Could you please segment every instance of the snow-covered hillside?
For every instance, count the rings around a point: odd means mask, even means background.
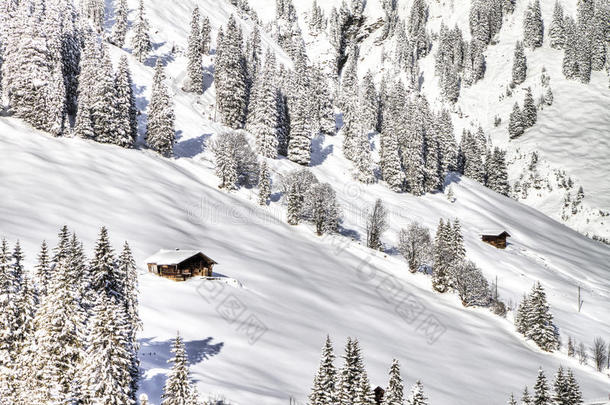
[[[387,371],[393,358],[399,359],[407,386],[421,378],[431,404],[504,404],[510,394],[533,384],[540,365],[550,379],[559,365],[573,368],[585,398],[603,398],[610,392],[610,379],[562,352],[545,353],[515,331],[510,317],[503,319],[482,308],[464,309],[456,295],[433,293],[428,275],[408,273],[406,262],[395,251],[399,230],[415,220],[435,231],[440,218],[460,218],[468,256],[490,280],[497,276],[500,296],[509,304],[518,302],[536,280],[542,282],[564,343],[568,336],[589,346],[595,336],[610,337],[609,301],[610,249],[555,221],[562,211],[545,197],[530,203],[540,211],[495,193],[472,180],[454,175],[448,179],[457,200],[452,203],[440,192],[419,197],[390,191],[384,184],[366,185],[353,180],[352,163],[343,158],[341,137],[317,137],[313,143],[311,171],[321,180],[333,185],[344,214],[339,235],[317,237],[310,225],[289,226],[277,187],[281,175],[300,167],[284,158],[270,161],[274,190],[269,207],[258,206],[256,190],[242,189],[231,193],[219,189],[209,144],[222,127],[213,121],[215,98],[210,57],[206,90],[202,97],[182,92],[186,60],[183,54],[190,16],[195,4],[211,19],[213,32],[226,22],[235,7],[222,0],[186,0],[172,5],[160,0],[148,0],[147,11],[153,30],[154,54],[145,65],[130,56],[141,123],[145,123],[155,56],[164,58],[175,101],[177,140],[174,159],[166,159],[147,149],[129,150],[74,138],[52,138],[13,118],[0,117],[0,234],[10,240],[20,239],[30,265],[42,239],[54,242],[58,228],[65,223],[77,232],[90,253],[100,225],[107,225],[115,248],[128,239],[140,268],[141,314],[145,326],[140,339],[143,374],[140,391],[148,394],[153,404],[159,404],[172,340],[178,330],[186,342],[192,373],[201,394],[220,395],[237,404],[286,404],[291,397],[305,404],[325,336],[329,333],[339,355],[347,336],[359,338],[372,385],[387,386]],[[509,142],[505,124],[515,98],[523,99],[519,89],[509,100],[497,101],[509,80],[513,45],[519,35],[524,2],[517,2],[517,9],[502,29],[499,44],[488,48],[486,78],[463,92],[458,103],[464,118],[455,117],[457,134],[466,127],[482,125],[497,145],[507,147],[515,155],[536,150],[554,168],[563,169],[585,188],[589,208],[610,208],[610,181],[606,177],[610,99],[606,77],[596,72],[589,85],[568,82],[561,77],[559,52],[543,48],[527,54],[530,67],[526,84],[538,83],[542,64],[548,69],[557,102],[540,113],[539,122],[516,141]],[[190,280],[180,284],[147,273],[144,260],[160,248],[201,249],[219,263],[213,270],[237,282]],[[381,197],[390,213],[390,228],[382,237],[387,254],[365,248],[365,212]],[[442,17],[466,30],[468,9],[461,0],[452,5],[431,4],[431,27],[438,27]],[[481,243],[479,233],[487,228],[503,228],[512,234],[506,251]],[[380,50],[372,37],[363,42],[361,74],[376,67]],[[433,55],[421,62],[425,77],[423,88],[434,103],[438,90],[433,74]],[[274,18],[274,0],[258,0],[249,2],[265,22]],[[570,223],[575,229],[608,236],[609,226],[600,219],[589,223]],[[370,0],[364,13],[372,20],[381,17],[378,1]],[[263,41],[274,49],[285,64],[290,60],[264,32]],[[580,285],[584,301],[581,312],[577,311],[577,292]],[[296,1],[299,13],[309,10],[309,1]],[[543,13],[550,18],[552,2],[543,2]],[[515,178],[526,163],[515,163],[512,174]],[[500,115],[504,124],[494,129],[493,116]],[[400,2],[400,15],[407,15],[407,2]],[[338,1],[319,2],[327,11]],[[112,48],[114,60],[127,51]],[[242,23],[246,32],[251,29],[251,20]],[[588,123],[582,132],[581,121]]]
[[[527,207],[492,192],[466,179],[455,179],[456,202],[452,204],[441,194],[419,198],[391,193],[381,185],[367,186],[345,181],[338,191],[345,215],[343,236],[316,237],[310,226],[287,226],[283,208],[276,202],[268,208],[259,208],[251,191],[228,194],[216,188],[217,180],[206,160],[186,158],[167,160],[147,151],[134,151],[73,139],[56,139],[34,132],[15,120],[2,119],[2,220],[5,237],[21,240],[27,252],[35,252],[41,238],[53,240],[59,224],[70,223],[90,249],[99,225],[109,225],[115,246],[125,239],[130,241],[143,272],[141,279],[142,360],[145,373],[141,390],[158,400],[171,338],[178,329],[186,340],[200,392],[221,394],[239,403],[283,404],[290,395],[302,401],[308,391],[325,334],[331,334],[339,351],[346,336],[359,337],[373,384],[385,385],[386,369],[394,356],[404,364],[404,378],[410,383],[421,377],[433,403],[503,403],[509,393],[533,382],[538,365],[551,373],[560,363],[574,368],[586,396],[599,397],[609,389],[607,377],[560,354],[547,354],[522,340],[509,321],[495,316],[485,309],[464,309],[455,295],[433,294],[428,276],[409,274],[402,258],[372,252],[358,243],[363,234],[362,211],[380,196],[390,209],[392,228],[383,239],[391,247],[396,241],[396,231],[415,219],[432,228],[440,218],[459,217],[463,223],[468,257],[481,266],[488,278],[498,276],[501,296],[514,302],[538,279],[545,285],[560,333],[588,343],[595,336],[607,336],[610,326],[606,308],[610,293],[607,283],[610,253],[604,245],[593,242]],[[194,280],[179,284],[144,273],[143,259],[163,247],[201,248],[220,264],[214,270],[239,281],[243,288]],[[478,241],[478,231],[491,226],[508,228],[513,236],[509,248],[503,252]],[[331,155],[312,170],[323,180],[339,182],[347,172],[344,161]],[[431,315],[441,323],[443,333],[430,345],[420,323]],[[251,315],[264,324],[264,332],[254,344],[249,344],[250,331],[239,325]],[[408,294],[421,314],[413,321],[400,301]],[[226,305],[239,301],[244,311],[234,323]],[[583,286],[585,304],[581,313],[576,312],[576,286]],[[274,168],[277,172],[293,165],[282,159]],[[338,148],[333,139],[328,139],[323,148]]]

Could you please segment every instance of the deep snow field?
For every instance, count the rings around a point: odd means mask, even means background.
[[[371,384],[385,387],[392,358],[399,359],[407,388],[421,378],[431,404],[480,405],[505,404],[511,392],[519,395],[525,385],[532,386],[541,365],[550,381],[559,365],[573,368],[586,399],[605,398],[610,392],[610,379],[561,352],[544,353],[514,330],[510,316],[505,320],[484,309],[464,309],[456,295],[433,293],[429,276],[410,273],[395,248],[399,230],[415,220],[435,231],[439,218],[460,218],[468,257],[475,262],[490,280],[497,276],[501,298],[514,305],[537,279],[543,284],[564,344],[569,336],[589,346],[595,336],[610,337],[610,248],[558,223],[553,203],[535,202],[543,212],[495,193],[466,178],[451,176],[449,181],[457,199],[452,204],[442,192],[421,197],[394,193],[382,184],[366,185],[352,180],[351,164],[342,157],[341,136],[314,139],[311,172],[334,187],[344,214],[340,235],[317,237],[310,225],[289,226],[277,188],[280,174],[299,167],[286,159],[270,161],[275,192],[269,207],[258,207],[256,190],[219,191],[208,144],[222,128],[213,122],[214,90],[210,73],[205,82],[212,86],[201,97],[181,92],[186,58],[170,49],[185,46],[191,11],[196,3],[211,20],[214,34],[234,9],[222,0],[187,0],[177,3],[149,0],[146,11],[153,28],[154,54],[167,62],[167,73],[173,88],[178,138],[173,159],[165,159],[146,149],[130,150],[72,138],[51,138],[12,118],[0,117],[0,233],[12,242],[19,237],[31,265],[43,238],[53,245],[58,228],[65,223],[77,233],[90,253],[100,225],[107,225],[115,248],[128,239],[140,268],[141,314],[145,327],[141,335],[142,392],[158,405],[168,365],[170,342],[178,330],[186,341],[193,377],[202,395],[222,395],[235,404],[285,405],[291,397],[305,404],[326,334],[331,334],[336,354],[341,356],[347,335],[359,338]],[[459,103],[465,118],[455,120],[456,130],[480,123],[490,133],[495,143],[512,151],[537,149],[550,164],[566,169],[586,190],[588,204],[595,208],[610,208],[608,138],[610,97],[605,76],[595,72],[590,85],[570,83],[561,78],[559,53],[546,47],[528,52],[528,83],[538,83],[543,62],[550,74],[556,104],[540,113],[538,123],[517,141],[507,142],[506,120],[515,98],[522,102],[521,92],[509,100],[497,101],[510,76],[510,62],[525,2],[521,1],[500,34],[500,43],[488,49],[486,78],[461,94]],[[177,283],[146,273],[145,258],[162,248],[200,249],[219,263],[213,270],[229,278],[228,282],[195,280]],[[364,212],[380,197],[390,212],[390,230],[382,237],[388,252],[375,252],[365,248]],[[144,66],[130,56],[143,132],[153,70],[154,56]],[[512,236],[504,252],[480,242],[478,233],[489,228],[506,229]],[[258,0],[250,2],[265,22],[274,17],[274,0]],[[438,90],[430,70],[434,61],[429,57],[421,63],[427,72],[424,89],[432,97]],[[467,10],[456,1],[451,18],[467,31]],[[439,16],[451,8],[431,2],[431,28],[441,24]],[[609,233],[608,224],[576,224],[575,229]],[[375,68],[373,40],[360,69]],[[371,20],[381,15],[376,0],[370,0],[365,13]],[[265,34],[262,40],[274,47],[285,64],[289,60]],[[551,0],[542,1],[545,21],[553,9]],[[577,286],[581,287],[584,301],[581,312],[577,311]],[[493,114],[501,114],[504,124],[493,129]],[[309,10],[310,2],[298,0],[298,12]],[[337,1],[319,2],[327,10]],[[112,49],[115,58],[125,51]]]

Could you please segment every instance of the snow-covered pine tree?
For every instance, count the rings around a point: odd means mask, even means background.
[[[110,243],[107,229],[102,226],[99,233],[94,252],[94,256],[91,260],[90,265],[90,270],[92,278],[90,287],[95,293],[96,296],[101,294],[119,299],[122,299],[122,283],[123,277],[118,271],[116,264],[116,259]]]
[[[387,389],[385,391],[382,404],[385,405],[404,405],[404,396],[403,389],[404,391],[403,381],[400,374],[400,368],[398,360],[395,359],[394,358],[389,372],[389,381]]]
[[[125,147],[131,147],[135,144],[138,135],[137,128],[137,111],[131,74],[127,57],[122,55],[119,63],[115,81],[117,99],[117,107],[119,119],[118,138],[118,145]]]
[[[426,26],[428,19],[428,7],[424,0],[415,0],[411,7],[408,22],[409,39],[413,42],[413,47],[415,58],[419,59],[427,55],[430,47],[430,40],[426,30]]]
[[[218,111],[222,123],[234,129],[238,129],[243,127],[246,119],[248,90],[246,61],[243,53],[241,32],[237,24],[235,17],[231,15],[218,45],[217,44],[218,52],[216,58],[215,72],[216,90],[216,103]]]
[[[363,78],[360,91],[360,105],[362,130],[367,133],[371,131],[374,131],[377,125],[378,109],[379,103],[372,73],[369,69]]]
[[[200,38],[200,51],[203,56],[208,55],[210,51],[211,45],[211,30],[210,21],[208,16],[203,16],[201,25]]]
[[[527,63],[524,49],[522,41],[517,41],[515,47],[512,70],[512,82],[514,85],[518,85],[524,82],[526,78],[527,70]]]
[[[507,403],[509,405],[518,405],[514,397],[514,396],[512,392]]]
[[[443,109],[437,117],[435,121],[435,127],[436,137],[438,140],[440,147],[441,173],[444,178],[448,172],[457,170],[457,148],[451,116],[447,109]]]
[[[496,146],[486,162],[486,186],[491,189],[503,195],[508,196],[509,186],[506,161],[505,156],[507,154]]]
[[[137,334],[142,328],[142,323],[139,316],[138,307],[138,271],[129,244],[125,242],[122,250],[117,260],[117,266],[119,275],[123,278],[122,283],[122,291],[121,295],[125,313],[125,322],[126,348],[129,354],[130,360],[129,368],[131,376],[131,380],[130,395],[135,402],[138,388],[139,372],[139,364],[138,354],[139,344],[137,338]]]
[[[567,376],[564,373],[563,367],[560,365],[555,377],[553,385],[554,391],[552,395],[553,404],[558,405],[572,405],[571,399],[569,396],[569,392]]]
[[[546,377],[541,367],[538,371],[538,374],[536,382],[534,386],[534,390],[533,405],[551,405],[552,403],[551,396],[548,387]]]
[[[532,405],[532,399],[528,390],[528,388],[526,385],[522,394],[521,400],[521,404],[524,405]]]
[[[297,225],[300,221],[301,217],[302,201],[301,197],[298,191],[298,185],[294,182],[290,187],[288,191],[287,200],[287,222],[291,225]]]
[[[389,188],[396,192],[401,192],[404,188],[405,176],[401,164],[397,140],[395,134],[391,130],[387,129],[380,136],[381,149],[380,164],[383,179],[387,184]]]
[[[315,111],[317,131],[325,135],[335,135],[336,129],[336,123],[332,97],[328,80],[321,67],[318,65],[314,67],[312,77],[312,83],[315,94]]]
[[[3,90],[8,100],[8,105],[14,116],[22,119],[34,127],[51,133],[56,136],[62,134],[63,128],[63,122],[66,112],[66,90],[62,75],[61,32],[57,26],[49,23],[42,5],[35,7],[29,2],[25,1],[20,3],[17,10],[17,16],[9,21],[8,34],[4,46],[4,53],[2,67]]]
[[[255,99],[251,99],[250,105],[252,113],[252,127],[251,131],[256,139],[257,150],[262,156],[273,159],[277,157],[278,151],[279,137],[278,96],[275,74],[275,58],[272,52],[268,49],[263,70],[258,81],[258,88]]]
[[[81,15],[89,19],[92,26],[98,33],[102,33],[104,22],[106,17],[105,12],[105,4],[104,0],[84,0],[80,2],[81,8]]]
[[[529,296],[528,311],[526,315],[528,330],[527,328],[525,336],[531,339],[543,350],[551,352],[559,348],[559,337],[552,320],[553,318],[546,300],[546,295],[543,288],[539,282],[535,283]]]
[[[271,194],[271,179],[267,165],[266,159],[265,161],[264,159],[260,166],[259,179],[259,190],[258,199],[259,205],[267,205]]]
[[[336,400],[338,405],[353,405],[357,397],[359,382],[361,376],[364,371],[358,340],[348,337],[346,344],[344,357],[344,364],[339,372],[339,378],[336,387]]]
[[[556,0],[554,7],[553,13],[552,22],[549,29],[550,46],[555,49],[562,49],[565,43],[564,22],[564,11],[562,6],[560,2]]]
[[[592,20],[589,24],[589,29],[591,45],[590,44],[591,58],[591,69],[596,71],[603,70],[607,57],[606,40],[608,29],[608,25],[607,21],[610,16],[610,5],[601,6],[601,3],[596,6],[594,15]]]
[[[434,123],[428,127],[425,138],[424,152],[425,164],[425,171],[424,192],[430,192],[436,190],[442,190],[445,176],[442,171],[442,159],[440,143],[437,134],[437,127]]]
[[[165,157],[169,157],[173,156],[173,148],[175,141],[175,132],[174,125],[175,117],[173,103],[170,96],[168,87],[165,82],[165,75],[164,68],[160,60],[158,60],[155,69],[155,74],[153,80],[151,99],[149,109],[146,136],[146,141],[148,146]]]
[[[567,391],[572,405],[579,405],[583,403],[582,394],[578,383],[575,378],[571,369],[568,369],[566,378],[567,382],[567,387],[568,387]]]
[[[368,135],[362,132],[357,135],[354,141],[354,163],[357,170],[357,179],[364,183],[375,183],[374,166],[371,156],[371,148]]]
[[[591,22],[594,15],[594,0],[577,0],[577,21],[579,25],[585,25]]]
[[[358,381],[356,396],[354,403],[354,405],[375,405],[374,393],[371,387],[369,379],[365,369],[363,369]]]
[[[509,137],[512,139],[516,138],[520,136],[524,133],[525,126],[522,113],[517,102],[514,103],[513,110],[509,117],[509,122],[508,127]]]
[[[450,273],[454,258],[451,250],[452,228],[450,222],[446,223],[441,219],[437,229],[433,251],[434,259],[434,266],[432,276],[432,285],[435,290],[441,293],[447,292],[451,284]]]
[[[528,128],[533,126],[537,120],[537,110],[532,93],[531,88],[527,87],[525,90],[524,103],[523,102],[522,119],[525,127]]]
[[[115,86],[115,76],[107,45],[103,45],[101,59],[101,63],[98,67],[95,83],[93,87],[93,93],[91,97],[91,117],[95,140],[102,143],[124,144],[125,140],[121,138],[119,131],[120,118],[117,106],[117,90]],[[125,128],[125,136],[128,136],[129,127]]]
[[[161,405],[192,405],[192,386],[190,381],[188,359],[184,343],[182,339],[178,334],[174,342],[171,350],[174,355],[168,362],[172,363],[172,367],[168,375],[163,391]]]
[[[553,94],[550,86],[548,86],[545,88],[545,92],[543,96],[543,100],[545,104],[549,106],[553,104]]]
[[[424,194],[425,190],[424,184],[425,178],[425,166],[424,145],[426,132],[431,128],[431,115],[428,103],[423,95],[419,95],[415,100],[407,102],[407,107],[402,113],[402,118],[405,124],[404,129],[399,128],[398,135],[398,139],[406,181],[406,191],[418,196]],[[400,122],[399,126],[403,126]]]
[[[187,75],[183,87],[185,91],[201,94],[203,91],[203,75],[202,54],[201,50],[202,46],[201,41],[200,15],[198,7],[195,7],[193,11],[190,26],[190,31],[187,44]]]
[[[483,155],[485,152],[485,146],[480,136],[478,137],[474,135],[468,130],[464,130],[459,148],[458,157],[458,168],[464,175],[483,184],[485,179],[485,167],[483,161]]]
[[[586,25],[578,24],[577,29],[577,40],[575,46],[576,56],[576,60],[578,67],[578,78],[583,83],[587,83],[590,81],[592,66],[592,58],[590,34]]]
[[[57,248],[51,278],[47,287],[47,294],[41,297],[40,306],[33,319],[33,324],[35,331],[35,338],[30,342],[36,350],[29,350],[24,355],[27,368],[25,383],[29,394],[27,399],[35,403],[48,403],[47,401],[67,402],[69,400],[80,400],[84,398],[74,398],[78,391],[80,380],[78,376],[81,367],[84,345],[83,336],[85,318],[84,313],[75,293],[76,289],[70,274],[71,268],[71,250],[66,227],[60,233],[60,242]]]
[[[569,79],[573,79],[578,78],[579,68],[577,60],[577,47],[578,37],[576,24],[571,16],[567,15],[564,19],[564,24],[563,22],[565,40],[564,45],[564,54],[562,64],[562,71],[565,77]]]
[[[41,297],[42,296],[46,295],[50,283],[51,275],[51,265],[48,248],[46,241],[43,241],[40,250],[35,267],[36,282],[38,291]]]
[[[314,379],[314,383],[309,398],[309,405],[334,405],[336,400],[337,371],[334,365],[335,357],[331,341],[329,336],[327,336],[322,352],[319,369]]]
[[[110,42],[121,49],[124,45],[128,27],[128,9],[127,0],[115,0],[115,21],[110,38]]]
[[[131,395],[132,384],[131,369],[132,359],[128,347],[125,330],[126,318],[124,308],[117,303],[114,298],[109,297],[105,294],[98,294],[89,323],[89,337],[84,359],[83,376],[86,395],[95,402],[111,405],[130,405],[135,403]]]
[[[146,60],[152,48],[152,46],[149,34],[150,26],[148,21],[145,15],[144,0],[139,0],[138,12],[134,26],[134,34],[132,39],[133,55],[142,63]]]
[[[292,78],[289,101],[288,105],[290,113],[290,137],[288,145],[288,158],[294,162],[303,165],[309,165],[311,157],[311,137],[312,137],[310,121],[312,117],[308,116],[308,111],[310,104],[309,86],[310,82],[307,66],[306,56],[304,53],[300,53],[295,62],[295,67],[292,73]]]
[[[523,41],[525,46],[534,49],[542,46],[543,38],[543,24],[540,7],[540,0],[533,0],[533,2],[529,4],[525,12],[523,22]]]
[[[423,385],[419,379],[413,387],[412,387],[410,395],[407,401],[407,405],[428,405],[427,399],[428,399],[425,395]]]

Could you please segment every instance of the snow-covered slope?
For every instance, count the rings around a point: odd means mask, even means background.
[[[610,294],[607,284],[610,251],[527,207],[493,193],[466,179],[455,179],[453,187],[458,201],[452,204],[441,194],[419,198],[395,194],[380,185],[367,186],[343,181],[348,173],[343,160],[331,155],[312,170],[323,180],[335,182],[345,213],[344,236],[316,237],[309,226],[291,227],[284,222],[284,209],[277,203],[259,209],[250,190],[229,194],[218,190],[208,162],[187,157],[169,161],[147,151],[134,151],[73,139],[56,139],[34,132],[12,118],[0,120],[0,162],[2,203],[0,207],[4,235],[10,239],[21,238],[31,261],[41,239],[53,240],[59,224],[67,223],[76,230],[90,249],[100,225],[107,224],[116,246],[125,239],[131,242],[142,270],[143,259],[161,247],[201,248],[219,263],[215,270],[240,282],[229,285],[194,280],[180,284],[143,273],[141,280],[141,308],[144,325],[142,337],[143,390],[156,402],[162,385],[170,339],[178,329],[188,342],[194,376],[202,393],[219,393],[239,403],[284,404],[289,395],[304,401],[318,360],[320,344],[329,332],[339,352],[346,335],[360,338],[373,384],[385,385],[386,370],[393,356],[401,360],[408,384],[421,377],[434,404],[478,404],[503,403],[508,393],[532,382],[538,365],[551,372],[561,364],[574,367],[586,395],[594,398],[606,394],[608,378],[559,354],[544,354],[515,333],[511,323],[483,309],[465,310],[454,295],[433,294],[427,276],[409,274],[401,258],[369,251],[357,241],[363,236],[362,212],[377,196],[385,200],[391,213],[392,230],[383,238],[388,245],[394,244],[396,230],[415,219],[433,228],[440,217],[458,217],[462,220],[468,255],[491,277],[498,276],[501,296],[513,302],[538,279],[547,289],[553,313],[564,337],[570,335],[583,342],[610,333],[607,305]],[[504,252],[479,242],[477,232],[490,226],[506,227],[513,236],[510,247]],[[432,345],[420,323],[430,316],[439,321],[443,332]],[[266,331],[253,345],[248,342],[251,330],[241,324],[251,316],[263,323]],[[576,285],[583,286],[585,304],[581,313],[576,312]],[[273,170],[285,170],[293,164],[279,160]],[[322,148],[340,148],[335,139],[327,139]],[[238,320],[233,321],[229,303],[237,303]],[[400,303],[407,296],[414,307]]]
[[[319,138],[314,141],[312,172],[335,188],[344,212],[341,235],[317,237],[308,225],[289,226],[277,193],[269,207],[258,207],[255,189],[228,193],[218,190],[208,145],[219,128],[213,121],[214,87],[199,98],[181,91],[185,61],[179,50],[184,47],[190,13],[196,3],[211,18],[214,31],[226,21],[233,7],[220,0],[182,1],[167,12],[167,1],[148,0],[147,9],[154,30],[155,55],[164,58],[175,95],[177,140],[175,159],[165,159],[147,150],[127,150],[77,139],[55,138],[34,131],[15,119],[0,117],[0,234],[12,240],[20,238],[31,264],[42,238],[53,242],[59,226],[66,223],[78,233],[90,251],[100,225],[108,226],[116,248],[124,240],[130,241],[141,270],[141,313],[144,323],[141,354],[144,373],[141,389],[158,405],[172,339],[178,329],[186,340],[194,377],[202,393],[223,395],[239,404],[285,404],[291,396],[304,403],[314,374],[325,334],[331,334],[338,355],[347,336],[359,337],[372,384],[384,386],[392,357],[400,359],[408,386],[421,378],[432,404],[504,404],[510,392],[533,384],[539,365],[551,376],[560,364],[574,368],[586,398],[605,397],[610,389],[609,378],[559,353],[547,354],[521,339],[510,322],[482,309],[464,309],[455,295],[432,293],[428,276],[409,273],[403,260],[394,253],[398,230],[415,219],[433,230],[441,217],[461,219],[468,257],[478,264],[489,279],[498,277],[500,296],[514,304],[537,279],[545,286],[553,313],[564,340],[569,336],[588,345],[595,336],[610,336],[609,300],[610,248],[586,238],[533,209],[496,194],[465,178],[451,178],[456,203],[450,203],[442,193],[419,197],[393,193],[381,184],[365,185],[352,181],[351,164],[342,158],[340,137]],[[493,115],[484,114],[488,102],[507,112],[514,100],[497,105],[497,94],[508,79],[510,66],[500,66],[503,57],[510,59],[517,28],[503,28],[500,45],[490,48],[498,57],[489,55],[486,80],[463,93],[464,126],[478,121],[491,131]],[[219,263],[214,270],[234,280],[176,283],[145,273],[144,259],[161,248],[201,249]],[[363,248],[364,212],[378,198],[383,199],[391,214],[391,228],[384,236],[388,255]],[[154,56],[146,66],[130,59],[143,121],[148,102]],[[553,117],[570,117],[567,105],[558,103],[542,112],[540,122],[517,142],[526,145],[545,124],[551,132],[563,127]],[[483,228],[506,228],[513,236],[505,252],[479,242],[478,234]],[[598,133],[606,121],[600,108],[608,101],[602,87],[592,83],[591,92],[581,97],[594,97]],[[286,159],[270,162],[276,186],[280,174],[298,168]],[[273,0],[250,2],[265,21],[273,18]],[[556,98],[562,99],[563,79],[547,64]],[[454,20],[464,25],[467,11],[455,4]],[[584,304],[580,314],[576,309],[577,286],[583,287]],[[372,0],[365,13],[375,19],[380,10]],[[557,158],[571,165],[562,151],[569,148],[556,144]],[[424,88],[434,92],[434,79],[428,74]],[[502,127],[492,132],[494,139],[507,138]],[[261,321],[262,329],[249,328],[245,321]],[[433,24],[441,24],[435,13],[445,9],[433,5]],[[308,2],[296,2],[300,11],[310,8]],[[565,102],[571,97],[567,91],[579,84],[566,84]],[[262,37],[287,61],[270,38]],[[363,66],[374,67],[374,52]],[[584,109],[580,104],[572,106],[575,115]],[[436,321],[441,325],[434,329],[426,321]],[[115,57],[124,51],[112,49]],[[527,79],[538,80],[537,72]],[[408,7],[401,3],[404,16]]]

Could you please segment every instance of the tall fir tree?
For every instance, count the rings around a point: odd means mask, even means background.
[[[119,124],[118,129],[119,136],[117,140],[117,144],[124,147],[133,147],[138,137],[137,122],[137,111],[132,78],[127,57],[123,55],[120,60],[115,80],[117,106],[118,114],[118,120]]]
[[[115,0],[115,21],[110,38],[111,43],[115,45],[120,48],[124,47],[128,26],[128,9],[127,0]]]
[[[559,338],[553,323],[553,317],[549,310],[548,304],[546,300],[546,294],[539,281],[534,285],[528,299],[528,311],[526,318],[527,329],[524,335],[531,339],[542,349],[551,353],[559,347]]]
[[[195,7],[192,14],[190,29],[187,45],[187,76],[183,87],[185,91],[195,92],[199,94],[203,92],[203,75],[201,34],[199,8]]]
[[[259,205],[267,205],[271,194],[271,179],[268,168],[266,160],[263,160],[260,166],[259,179],[259,190],[258,199]]]
[[[549,29],[550,46],[555,49],[563,49],[566,39],[564,29],[564,11],[562,6],[560,2],[556,0],[554,7],[553,13],[552,22]]]
[[[242,47],[242,39],[241,32],[237,24],[235,17],[232,15],[229,20],[217,47],[218,49],[215,68],[216,96],[216,103],[221,122],[226,125],[234,129],[238,129],[244,126],[247,112],[248,90],[246,62]]]
[[[203,16],[201,25],[200,38],[200,51],[203,56],[210,54],[211,40],[211,30],[210,21],[208,16]]]
[[[91,99],[91,117],[95,140],[102,143],[108,143],[121,144],[119,132],[119,112],[117,106],[117,90],[115,86],[115,77],[112,64],[108,48],[105,44],[102,49],[101,64],[98,69]]]
[[[403,382],[402,378],[400,374],[400,368],[398,360],[394,359],[390,368],[389,375],[389,381],[387,389],[385,391],[383,399],[383,405],[404,405],[404,395],[403,391],[404,389]]]
[[[315,377],[314,378],[314,383],[309,397],[310,405],[334,405],[336,400],[337,371],[334,365],[335,357],[331,341],[329,336],[327,336],[322,352],[319,368]]]
[[[538,375],[534,387],[533,405],[550,405],[552,404],[547,382],[546,377],[541,367],[538,371]]]
[[[513,109],[509,117],[509,122],[508,127],[509,137],[512,139],[516,138],[522,135],[525,129],[525,125],[522,112],[517,102],[514,103]]]
[[[524,101],[523,105],[522,116],[523,122],[526,128],[532,127],[537,120],[537,108],[535,104],[531,89],[530,87],[527,87],[525,91]]]
[[[428,405],[427,398],[424,393],[423,385],[419,379],[413,387],[412,387],[410,395],[407,401],[408,405]]]
[[[145,15],[144,0],[139,0],[138,12],[135,24],[134,25],[134,34],[132,39],[133,55],[142,63],[146,60],[152,48],[151,40],[149,35],[150,27],[149,23]]]
[[[270,49],[267,53],[263,70],[257,83],[258,90],[255,98],[251,99],[250,103],[252,114],[252,120],[251,131],[256,139],[256,144],[258,152],[263,156],[269,158],[276,158],[278,153],[280,124],[278,114],[278,94],[275,75],[276,69],[275,62],[275,58]]]
[[[115,299],[104,294],[98,294],[89,323],[89,337],[84,360],[84,386],[87,397],[95,403],[102,403],[108,405],[128,405],[135,404],[131,394],[132,385],[131,368],[132,362],[128,347],[125,330],[126,318],[124,309],[117,303]]]
[[[159,59],[156,65],[153,81],[151,100],[149,108],[146,137],[147,146],[166,157],[172,157],[175,140],[175,131],[174,126],[175,116],[173,104],[169,93],[169,89],[165,82],[166,79],[163,65]]]
[[[515,48],[513,60],[512,75],[512,82],[514,85],[518,85],[524,82],[526,78],[527,70],[527,63],[523,43],[519,41],[517,41]]]
[[[540,6],[540,0],[533,0],[533,2],[529,4],[524,14],[523,29],[524,45],[532,49],[542,46],[543,38],[543,23]]]
[[[190,381],[188,359],[185,346],[182,338],[178,335],[175,339],[171,350],[174,355],[168,362],[172,363],[172,367],[168,375],[163,391],[161,405],[193,405],[193,389]]]

